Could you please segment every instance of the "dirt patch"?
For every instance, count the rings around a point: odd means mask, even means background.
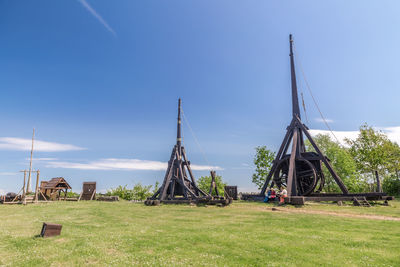
[[[288,213],[293,213],[310,214],[325,215],[342,217],[351,218],[356,218],[367,219],[375,220],[396,221],[400,221],[400,218],[378,215],[370,215],[356,214],[344,213],[325,211],[314,210],[296,209],[292,209],[281,207],[280,208],[276,208],[268,209],[265,208],[262,210],[267,211],[281,212]]]

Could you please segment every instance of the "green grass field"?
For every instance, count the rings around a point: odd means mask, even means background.
[[[17,206],[0,205],[0,266],[70,266],[74,265],[123,266],[129,265],[146,266],[400,266],[400,220],[387,220],[374,218],[352,217],[352,215],[383,215],[392,218],[400,218],[400,202],[392,202],[390,207],[380,206],[370,208],[312,204],[302,208],[286,207],[276,211],[271,211],[271,206],[260,203],[246,203],[238,202],[228,207],[222,208],[213,206],[201,207],[182,205],[165,205],[154,207],[147,207],[142,204],[125,202],[111,203],[91,201],[93,202],[57,202],[37,205]],[[39,234],[43,222],[59,223],[63,225],[62,236],[43,239],[34,236]],[[328,212],[345,213],[347,217],[324,214]],[[313,214],[308,212],[321,212],[321,214]]]

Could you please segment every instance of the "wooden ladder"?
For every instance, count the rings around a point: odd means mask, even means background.
[[[354,206],[371,207],[370,203],[367,201],[365,197],[354,197],[353,200],[353,204]]]

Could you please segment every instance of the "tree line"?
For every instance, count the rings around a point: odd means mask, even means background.
[[[368,192],[372,191],[381,192],[383,191],[392,195],[400,195],[400,147],[397,143],[392,141],[382,132],[364,123],[360,128],[357,138],[353,140],[349,139],[345,139],[345,144],[340,144],[331,139],[329,135],[319,134],[313,138],[325,156],[327,156],[336,172],[346,185],[350,192]],[[261,189],[263,185],[275,158],[275,153],[270,150],[265,146],[258,146],[254,157],[255,171],[252,177],[252,182]],[[323,171],[326,178],[324,192],[340,192],[339,188],[325,167],[323,165]],[[307,151],[315,151],[307,139],[306,145]]]
[[[150,185],[143,185],[140,183],[136,183],[131,189],[127,185],[123,186],[119,186],[115,188],[109,189],[106,194],[110,196],[117,196],[122,199],[127,200],[143,201],[150,197],[155,193],[156,193],[159,188],[159,184],[157,181],[154,186]],[[202,190],[208,194],[211,185],[212,177],[210,176],[201,176],[197,181],[197,186]],[[215,178],[216,185],[218,189],[219,194],[223,194],[226,183],[222,181],[222,177],[218,175]],[[212,194],[215,195],[215,191],[213,191]]]

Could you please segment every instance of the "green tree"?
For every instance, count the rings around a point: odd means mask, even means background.
[[[265,146],[259,146],[255,148],[256,150],[256,154],[253,161],[256,167],[255,173],[252,176],[252,182],[260,189],[262,188],[266,180],[266,178],[272,166],[273,161],[275,158],[275,153],[270,150]]]
[[[380,175],[380,173],[388,169],[388,164],[387,153],[384,149],[389,141],[386,135],[379,131],[374,130],[371,126],[365,124],[360,127],[360,132],[356,140],[345,139],[350,146],[350,152],[354,159],[356,163],[357,168],[363,173],[367,174],[371,174],[376,180],[376,191],[381,192],[382,190]]]
[[[389,141],[385,143],[384,147],[385,153],[386,151],[388,165],[387,166],[387,171],[393,174],[398,179],[400,179],[399,170],[400,172],[400,147],[397,143]]]
[[[119,185],[118,187],[107,190],[107,191],[106,195],[113,196],[117,196],[122,199],[127,200],[132,200],[133,198],[133,194],[132,190],[127,188],[127,185],[123,186]]]
[[[389,141],[385,143],[384,147],[387,157],[387,169],[383,179],[382,185],[384,192],[388,193],[388,194],[400,196],[400,177],[399,173],[400,167],[400,147],[397,143]]]
[[[133,189],[131,189],[127,188],[127,185],[123,186],[121,186],[121,185],[116,188],[111,189],[107,191],[106,195],[114,196],[118,196],[122,199],[127,200],[144,200],[152,195],[151,189],[152,187],[151,185],[147,186],[144,186],[140,184],[142,183],[138,183],[134,185]]]
[[[138,184],[135,184],[132,191],[134,201],[135,200],[144,200],[151,196],[152,194],[151,190],[152,186],[153,185],[145,186],[141,185],[141,183],[136,183]]]
[[[156,181],[154,187],[153,194],[154,194],[158,191],[159,187],[159,183],[160,182]]]
[[[212,178],[211,176],[201,176],[197,181],[197,186],[202,190],[207,193],[209,192],[211,184]],[[216,175],[215,180],[218,191],[221,196],[225,195],[224,194],[224,188],[227,184],[223,182],[222,177],[218,175]],[[215,190],[213,190],[212,194],[215,195]]]
[[[362,179],[357,171],[356,164],[352,156],[348,150],[344,147],[335,142],[331,139],[329,135],[317,134],[313,139],[320,149],[324,155],[328,157],[333,168],[338,175],[342,180],[348,189],[352,192],[360,192],[366,190],[367,184],[364,179]],[[329,192],[340,192],[340,189],[331,175],[323,163],[323,171],[325,178],[325,184],[324,191]],[[315,151],[310,142],[306,139],[306,146],[308,151]]]

